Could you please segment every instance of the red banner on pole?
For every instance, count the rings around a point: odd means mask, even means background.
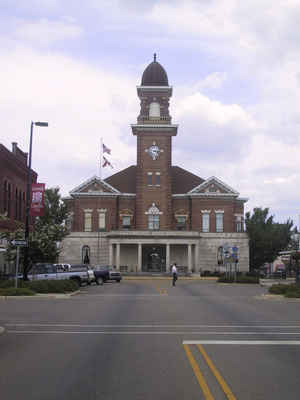
[[[44,198],[45,184],[43,183],[33,183],[32,186],[31,195],[30,216],[43,216],[44,214]]]

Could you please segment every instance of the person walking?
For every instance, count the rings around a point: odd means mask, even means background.
[[[172,266],[171,273],[172,271],[172,278],[173,276],[172,285],[175,286],[176,286],[177,276],[177,267],[175,262]]]

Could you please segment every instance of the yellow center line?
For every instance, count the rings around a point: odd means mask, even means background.
[[[200,370],[198,365],[192,354],[190,349],[188,345],[184,344],[183,344],[187,357],[190,363],[196,377],[206,400],[214,400],[214,399],[211,393],[202,373]]]
[[[218,371],[209,357],[205,351],[202,345],[198,344],[197,345],[197,346],[199,350],[206,362],[209,367],[220,385],[223,391],[229,400],[236,400],[236,398],[231,391],[229,387]]]

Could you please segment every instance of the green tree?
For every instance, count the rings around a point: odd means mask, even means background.
[[[249,237],[250,269],[257,269],[266,263],[271,263],[276,259],[278,252],[287,248],[291,241],[293,221],[289,219],[284,223],[274,222],[274,216],[272,215],[268,216],[269,212],[268,208],[263,209],[261,208],[254,208],[252,215],[248,211],[246,214],[246,230]]]
[[[63,238],[67,236],[68,230],[66,226],[66,222],[69,215],[66,204],[61,199],[59,192],[59,188],[50,188],[45,190],[44,201],[44,215],[40,217],[36,217],[34,221],[33,228],[29,235],[28,247],[28,255],[29,263],[27,268],[23,268],[24,279],[27,280],[27,276],[33,264],[37,262],[55,262],[59,254],[59,250],[57,247],[57,242],[63,241]],[[6,232],[1,235],[9,241],[24,238],[24,227],[22,227],[13,232]],[[11,262],[15,260],[16,254],[15,248],[10,245],[8,247],[7,256]],[[24,248],[22,248],[20,262],[22,265],[24,257]]]
[[[66,221],[69,215],[66,204],[61,199],[58,186],[55,188],[50,188],[45,190],[44,201],[44,215],[40,217],[36,217],[32,231],[29,236],[29,258],[30,262],[27,271],[24,270],[24,279],[27,279],[27,274],[33,263],[40,262],[55,262],[59,254],[59,250],[56,243],[62,241],[64,237],[68,235],[68,230],[66,226]]]

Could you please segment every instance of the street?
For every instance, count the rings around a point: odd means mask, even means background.
[[[265,298],[266,289],[257,285],[219,284],[213,281],[187,280],[179,279],[175,288],[171,286],[171,280],[163,279],[132,280],[83,287],[79,294],[69,297],[9,298],[0,300],[0,326],[5,327],[5,333],[0,336],[1,355],[0,372],[0,385],[1,399],[6,400],[28,399],[33,400],[108,400],[199,399],[280,400],[284,399],[295,400],[300,398],[299,372],[300,368],[300,332],[299,301],[295,299]]]

